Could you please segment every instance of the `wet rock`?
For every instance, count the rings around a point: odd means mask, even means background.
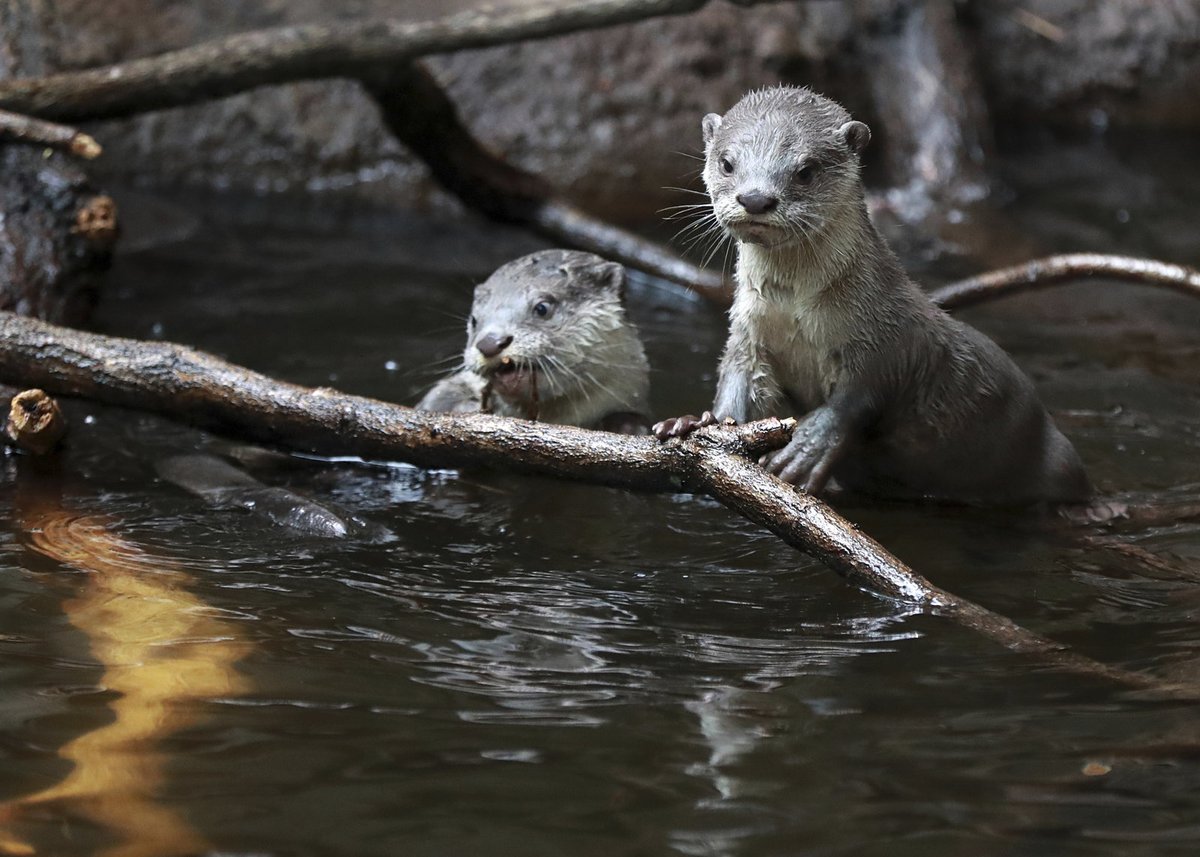
[[[871,85],[880,51],[902,55],[904,27],[920,5],[896,0],[858,0],[852,3],[777,3],[746,10],[715,2],[698,13],[568,36],[437,57],[429,61],[480,139],[518,163],[548,176],[562,193],[597,213],[632,221],[654,219],[656,210],[685,197],[665,187],[696,187],[699,116],[730,106],[747,88],[781,81],[807,83],[833,96],[875,127],[879,143],[867,177],[877,186],[905,185],[914,177],[975,165],[987,128],[972,129],[967,121],[1009,126],[1052,122],[1091,129],[1116,124],[1200,122],[1200,103],[1193,96],[1200,74],[1200,2],[1188,0],[1165,3],[1121,0],[1097,6],[1084,0],[972,1],[955,4],[951,22],[987,95],[986,112],[968,108],[965,121],[941,134],[948,147],[961,146],[967,157],[939,161],[942,155],[912,148],[912,131],[896,118],[920,113],[901,102],[908,88]],[[353,189],[357,196],[390,205],[455,208],[428,180],[427,171],[384,131],[372,102],[351,82],[325,81],[265,89],[202,106],[168,111],[92,128],[109,150],[101,166],[113,181],[161,186],[179,184],[273,192]],[[268,0],[253,4],[173,0],[58,0],[49,61],[68,69],[150,54],[249,29],[334,18],[321,0]],[[337,19],[401,14],[416,21],[478,5],[470,0],[417,0],[399,8],[384,0],[356,0],[338,5]]]

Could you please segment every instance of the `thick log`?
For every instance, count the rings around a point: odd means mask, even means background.
[[[1073,653],[980,606],[938,588],[820,501],[783,483],[752,462],[758,455],[787,443],[795,421],[771,419],[736,427],[709,426],[686,439],[667,442],[485,415],[437,415],[323,388],[313,389],[278,381],[201,352],[171,343],[133,341],[76,331],[0,312],[0,383],[36,384],[52,392],[157,412],[172,418],[263,442],[318,454],[401,460],[428,467],[486,466],[639,490],[706,492],[863,587],[947,617],[1015,651],[1067,669],[1174,696],[1198,696],[1200,690],[1166,685],[1144,675],[1109,667]]]

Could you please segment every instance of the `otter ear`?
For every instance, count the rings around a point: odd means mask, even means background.
[[[861,154],[871,140],[871,131],[865,123],[856,120],[852,120],[842,125],[836,133],[838,138],[855,154]]]
[[[702,130],[704,143],[709,144],[717,132],[722,122],[722,118],[719,114],[711,113],[705,116],[702,121]]]
[[[625,267],[619,263],[607,262],[598,269],[596,278],[601,291],[608,292],[616,296],[619,301],[624,301],[627,276]]]

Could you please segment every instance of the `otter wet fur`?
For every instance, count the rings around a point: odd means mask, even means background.
[[[647,405],[650,370],[636,329],[627,317],[622,300],[626,276],[624,267],[589,253],[567,250],[550,250],[533,253],[502,266],[476,288],[467,330],[462,370],[436,384],[417,405],[417,409],[456,412],[490,411],[496,414],[631,434],[648,434]]]
[[[868,216],[859,158],[871,138],[869,128],[834,102],[805,88],[779,87],[750,93],[724,115],[708,114],[702,122],[706,158],[703,175],[717,224],[737,241],[736,288],[713,408],[699,419],[690,416],[664,420],[653,428],[660,440],[680,436],[718,420],[746,421],[769,416],[803,415],[788,446],[763,458],[767,470],[816,494],[831,482],[851,492],[887,496],[1005,504],[1083,501],[1092,491],[1075,449],[1053,423],[1026,376],[993,341],[938,309],[908,277]]]

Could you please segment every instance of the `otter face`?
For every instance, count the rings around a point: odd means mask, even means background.
[[[814,239],[823,232],[831,220],[861,200],[859,156],[871,137],[866,124],[852,120],[844,109],[832,101],[803,88],[781,87],[748,94],[724,115],[708,114],[702,122],[706,161],[703,176],[718,222],[739,241],[771,247],[781,247]]]
[[[491,381],[493,393],[514,404],[545,401],[573,392],[578,394],[588,382],[586,367],[594,347],[606,333],[624,324],[625,316],[621,300],[625,279],[624,267],[594,255],[576,251],[551,250],[532,254],[504,265],[476,288],[470,319],[463,365]]]

